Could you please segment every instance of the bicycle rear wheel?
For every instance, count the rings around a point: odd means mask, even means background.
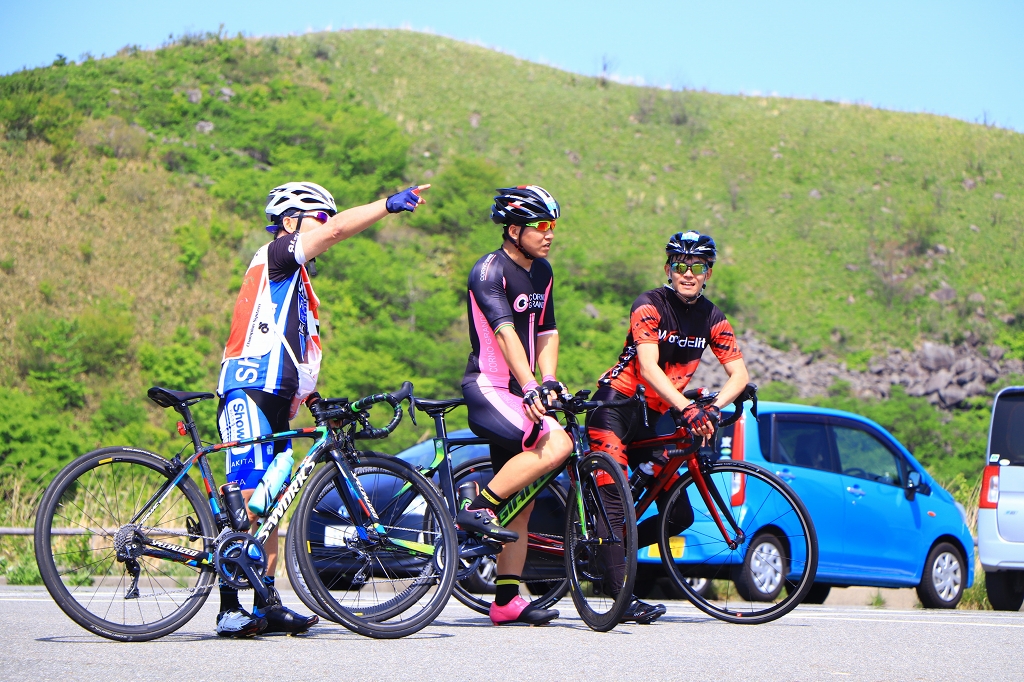
[[[458,565],[446,559],[457,556],[457,536],[449,511],[432,484],[403,461],[383,455],[360,453],[359,460],[352,470],[380,518],[383,534],[367,523],[355,523],[337,490],[348,483],[332,462],[313,475],[291,524],[299,534],[297,559],[306,585],[331,619],[360,634],[376,638],[399,638],[418,631],[430,623],[443,609],[451,594]]]
[[[733,530],[724,520],[723,509],[714,500],[711,508],[706,504],[690,472],[684,473],[669,492],[661,518],[659,547],[666,572],[673,583],[700,610],[723,621],[746,624],[760,624],[780,618],[797,606],[812,587],[817,567],[818,549],[815,529],[806,508],[796,494],[773,474],[753,464],[741,461],[723,460],[714,464],[707,479],[719,492],[722,500],[743,532],[743,542],[730,548],[714,520],[715,514],[722,518],[732,538]],[[692,510],[693,523],[679,535],[672,534],[671,520],[689,517],[688,505]],[[695,577],[711,581],[712,589],[697,591]]]
[[[635,513],[627,481],[620,465],[602,453],[594,452],[578,460],[579,488],[572,486],[566,505],[565,564],[572,598],[581,617],[588,626],[597,631],[609,631],[617,625],[632,600],[637,560],[637,537]]]
[[[549,608],[561,599],[568,589],[563,556],[564,537],[565,491],[557,482],[553,482],[538,494],[529,524],[530,543],[521,579],[528,591],[532,604],[539,608]],[[453,592],[456,599],[468,607],[482,614],[488,614],[495,590],[494,582],[497,570],[496,555],[461,560],[460,573]],[[494,477],[489,457],[480,457],[465,462],[453,471],[454,489],[466,482],[476,481],[481,489]]]
[[[118,641],[148,641],[174,632],[198,612],[207,598],[216,578],[212,565],[192,566],[143,555],[124,561],[118,560],[115,545],[136,544],[141,537],[194,552],[198,560],[214,550],[213,541],[218,532],[206,497],[187,475],[133,526],[130,521],[173,476],[169,461],[155,454],[131,448],[104,448],[81,456],[61,470],[44,493],[37,515],[34,535],[36,559],[44,584],[59,607],[75,622],[95,634]],[[127,567],[137,561],[138,578],[135,582]]]

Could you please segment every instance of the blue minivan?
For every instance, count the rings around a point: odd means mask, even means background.
[[[735,424],[720,430],[715,446],[718,456],[750,461],[773,472],[793,488],[810,512],[819,540],[819,560],[815,583],[805,603],[823,603],[832,586],[916,587],[923,606],[933,608],[954,608],[973,581],[974,545],[963,507],[935,482],[905,447],[879,425],[861,416],[842,411],[784,403],[761,402],[757,421],[747,412]],[[640,549],[636,593],[643,598],[657,583],[665,584],[657,544]],[[701,545],[698,538],[714,532],[697,521],[683,535],[677,562],[688,562],[687,554]],[[433,444],[428,440],[401,453],[400,457],[419,466],[432,460]],[[487,454],[487,446],[469,445],[452,452],[454,464]],[[744,516],[745,498],[740,490],[731,495],[736,518]],[[472,435],[467,429],[449,434],[454,438]],[[733,570],[748,570],[745,561]]]

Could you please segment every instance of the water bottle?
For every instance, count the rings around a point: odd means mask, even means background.
[[[291,473],[294,462],[291,449],[289,448],[275,456],[250,498],[248,505],[249,510],[258,515],[262,515],[278,495]]]
[[[245,509],[245,502],[238,484],[231,482],[221,486],[220,490],[223,496],[225,507],[229,516],[229,521],[233,529],[237,531],[247,531],[250,527],[250,521]]]
[[[479,484],[475,481],[466,481],[459,485],[458,490],[458,506],[459,510],[465,509],[479,493]]]
[[[634,472],[629,481],[631,491],[631,495],[634,500],[637,500],[644,490],[648,482],[654,475],[654,466],[652,462],[647,461],[640,464]]]

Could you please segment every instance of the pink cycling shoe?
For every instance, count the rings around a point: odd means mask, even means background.
[[[489,614],[491,620],[494,625],[503,625],[517,623],[522,623],[532,625],[545,625],[559,616],[559,611],[552,609],[543,609],[533,606],[533,604],[517,594],[507,605],[500,606],[496,603],[491,604]]]

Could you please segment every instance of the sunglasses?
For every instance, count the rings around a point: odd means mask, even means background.
[[[314,213],[304,213],[303,216],[314,219],[321,224],[325,224],[330,218],[329,214],[323,211],[319,211]]]
[[[710,266],[708,264],[699,262],[698,263],[688,264],[681,262],[676,262],[669,264],[670,269],[677,274],[685,274],[689,269],[695,275],[701,275],[706,273],[710,270]]]
[[[555,219],[550,221],[538,221],[530,223],[526,223],[525,226],[534,228],[541,232],[555,229],[556,223]]]

